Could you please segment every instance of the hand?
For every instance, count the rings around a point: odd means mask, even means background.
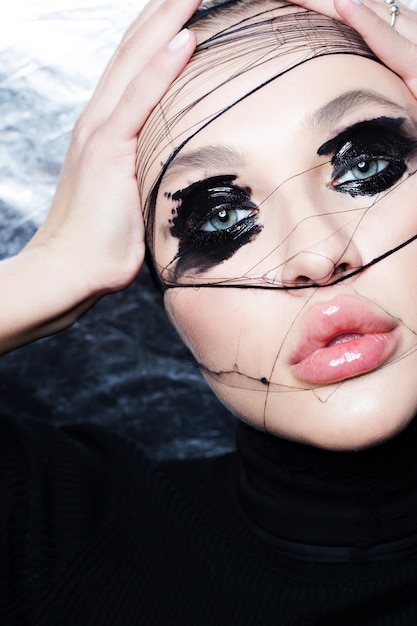
[[[143,220],[135,171],[137,136],[149,114],[188,61],[195,47],[195,35],[191,32],[179,30],[200,4],[199,0],[151,0],[126,34],[111,60],[90,101],[76,126],[51,209],[43,225],[21,253],[0,263],[0,290],[2,301],[0,312],[0,353],[4,353],[31,341],[67,328],[103,295],[127,286],[135,277],[143,261],[145,249]]]
[[[143,222],[135,171],[137,136],[149,114],[187,62],[195,47],[195,39],[192,33],[182,32],[173,44],[169,43],[199,4],[198,0],[151,0],[123,38],[76,127],[51,209],[45,222],[26,249],[47,248],[53,256],[65,260],[84,283],[88,295],[102,294],[122,288],[131,282],[140,269],[145,251]]]
[[[417,99],[417,13],[398,2],[397,3],[401,10],[396,20],[394,28],[390,26],[391,18],[388,5],[382,0],[364,0],[361,6],[353,0],[293,0],[296,4],[323,14],[333,18],[341,20],[356,30],[362,37],[369,47],[382,62],[400,76]]]

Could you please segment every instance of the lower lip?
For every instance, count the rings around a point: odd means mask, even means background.
[[[394,330],[386,333],[372,333],[361,335],[352,335],[352,340],[347,340],[345,336],[340,343],[336,342],[331,345],[318,349],[299,362],[292,366],[293,372],[298,379],[314,384],[326,384],[338,382],[372,371],[383,365],[394,352],[398,346],[398,335]]]

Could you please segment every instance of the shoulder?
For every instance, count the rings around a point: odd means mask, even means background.
[[[58,428],[42,420],[28,419],[20,420],[2,416],[0,420],[0,521],[1,535],[4,540],[0,541],[0,617],[5,613],[1,599],[7,599],[7,610],[14,614],[34,615],[39,609],[39,598],[54,592],[63,593],[62,581],[68,576],[67,587],[80,578],[87,584],[86,573],[89,567],[95,568],[102,558],[104,545],[109,563],[117,560],[121,543],[135,537],[144,508],[143,495],[149,490],[147,474],[152,474],[151,465],[138,449],[113,434],[93,425],[80,425]],[[72,570],[77,572],[75,578],[68,575]]]
[[[29,524],[37,528],[37,532],[52,530],[58,545],[66,545],[70,551],[76,549],[78,539],[81,545],[96,538],[99,534],[132,520],[132,524],[153,522],[154,517],[177,507],[179,502],[187,502],[198,507],[203,494],[213,494],[223,479],[225,467],[228,463],[229,455],[219,458],[158,462],[150,460],[135,443],[93,424],[80,424],[58,427],[39,419],[15,419],[0,416],[0,498],[3,522],[10,525],[12,534],[26,533]],[[61,540],[65,533],[65,543]]]

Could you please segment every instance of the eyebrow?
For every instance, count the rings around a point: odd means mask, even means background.
[[[219,144],[206,146],[195,150],[181,153],[175,157],[165,173],[163,179],[163,186],[168,185],[178,175],[188,171],[192,168],[203,170],[210,170],[225,167],[236,167],[244,164],[244,157],[235,147]],[[312,113],[307,119],[310,126],[326,127],[333,126],[339,122],[347,112],[364,105],[379,106],[388,109],[393,113],[407,113],[406,109],[385,97],[370,90],[351,90],[335,98]]]
[[[401,112],[403,114],[408,112],[398,104],[379,94],[370,90],[351,90],[335,98],[318,109],[310,116],[309,122],[314,126],[325,127],[332,126],[338,123],[345,114],[351,110],[363,105],[379,106],[388,109],[393,113]]]
[[[176,176],[192,168],[203,170],[208,170],[221,168],[225,166],[230,167],[241,166],[244,162],[242,154],[236,149],[231,146],[223,145],[210,145],[191,151],[182,153],[177,156],[169,166],[164,176],[163,181],[164,186],[168,184]]]

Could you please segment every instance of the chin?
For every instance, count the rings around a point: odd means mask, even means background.
[[[264,393],[213,385],[213,389],[222,402],[235,416],[258,430],[265,431],[272,435],[317,447],[341,451],[358,450],[376,446],[396,436],[412,421],[416,411],[414,398],[410,398],[408,403],[398,401],[402,394],[393,394],[388,398],[381,397],[381,389],[379,385],[372,385],[367,377],[367,393],[358,393],[357,384],[353,381],[346,381],[340,386],[335,385],[320,389],[278,393]]]
[[[290,439],[313,446],[336,451],[357,451],[377,446],[393,438],[405,429],[410,422],[412,421],[413,417],[398,421],[379,419],[370,419],[362,418],[358,421],[354,420],[347,422],[344,420],[338,421],[336,418],[333,423],[318,424],[314,429],[307,432],[282,433],[281,435]],[[279,427],[276,434],[279,435]]]

